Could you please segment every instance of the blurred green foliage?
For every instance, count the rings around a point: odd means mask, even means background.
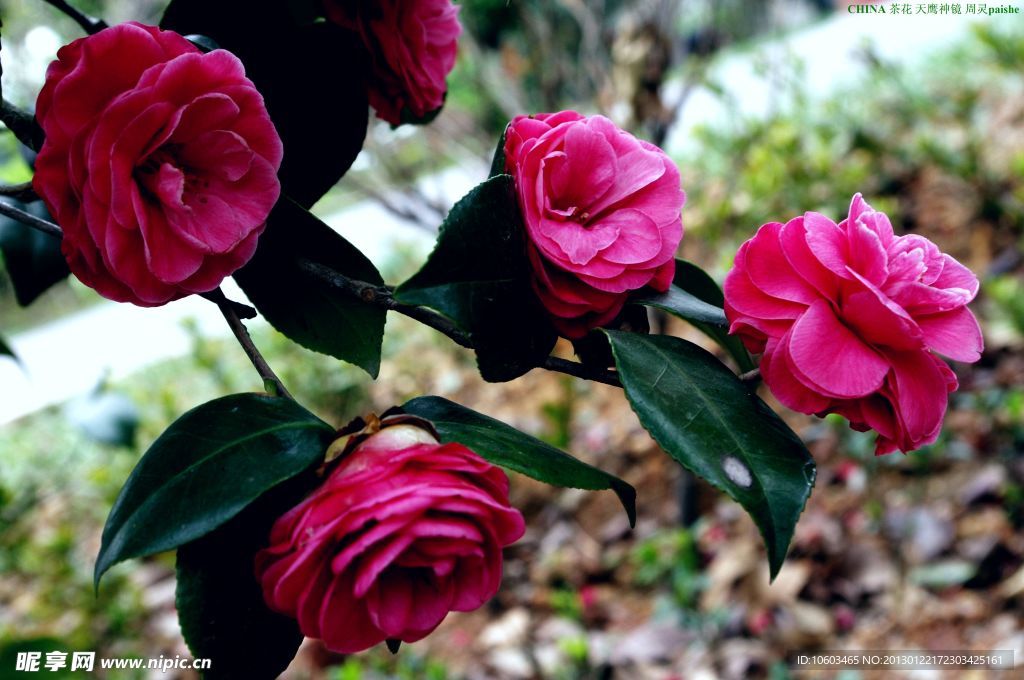
[[[793,59],[787,72],[770,74],[780,84],[782,104],[766,118],[736,114],[730,119],[697,128],[693,157],[678,158],[689,197],[685,215],[690,233],[715,246],[721,271],[728,267],[734,249],[725,244],[745,240],[761,223],[785,220],[811,209],[841,219],[853,194],[859,190],[878,209],[888,212],[899,232],[918,229],[919,206],[913,194],[929,173],[947,179],[958,188],[967,222],[984,220],[1019,240],[1024,222],[1024,150],[1018,139],[1017,146],[1003,144],[1000,115],[1012,119],[1012,112],[1024,106],[1024,31],[1017,25],[989,23],[975,25],[972,39],[911,68],[900,68],[885,62],[867,45],[861,54],[868,67],[855,85],[823,100],[814,99],[802,81],[802,62]],[[728,110],[741,110],[725,101]]]
[[[701,570],[695,537],[695,529],[676,529],[657,533],[637,545],[632,552],[632,562],[635,569],[634,581],[641,587],[666,587],[674,605],[684,613],[695,609],[698,596],[707,587],[707,580]]]
[[[403,649],[395,656],[378,648],[358,657],[351,657],[334,669],[329,676],[331,680],[446,680],[450,677],[444,665],[438,662],[429,660],[414,651]]]

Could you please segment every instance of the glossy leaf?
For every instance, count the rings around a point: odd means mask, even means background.
[[[0,335],[0,355],[5,356],[11,357],[17,361],[18,359],[16,355],[13,350],[4,338]]]
[[[434,250],[421,270],[397,289],[396,297],[403,302],[432,308],[444,314],[470,335],[477,356],[479,369],[485,380],[496,382],[514,379],[542,363],[555,343],[556,335],[530,286],[523,230],[511,175],[497,175],[476,187],[453,207],[441,230]]]
[[[358,365],[375,378],[379,371],[386,313],[383,308],[374,306],[312,274],[305,268],[303,261],[325,265],[349,278],[380,286],[384,280],[372,263],[356,248],[311,213],[287,199],[282,199],[272,213],[255,258],[233,275],[254,305],[278,331],[305,347]]]
[[[367,129],[369,111],[365,78],[369,58],[358,35],[331,22],[311,23],[310,8],[277,0],[172,0],[160,24],[184,35],[201,34],[240,57],[247,73],[265,99],[269,113],[283,141],[285,153],[280,175],[284,192],[305,207],[310,207],[345,174],[361,149]]]
[[[685,320],[714,326],[724,330],[728,328],[728,323],[723,309],[713,306],[673,284],[665,293],[650,293],[639,296],[631,300],[636,304],[659,308]]]
[[[206,680],[242,678],[276,678],[289,664],[304,639],[294,619],[271,611],[264,602],[261,587],[254,574],[254,554],[266,545],[272,523],[295,505],[314,487],[317,480],[315,474],[306,473],[273,488],[227,523],[204,537],[180,547],[177,552],[177,577],[176,606],[182,633],[194,657],[211,659],[211,668],[203,673]]]
[[[60,248],[60,239],[36,230],[8,217],[0,215],[0,252],[3,256],[6,270],[13,286],[17,303],[24,307],[29,305],[53,285],[67,278],[70,272]],[[8,199],[2,199],[36,216],[48,220],[52,219],[41,201],[26,204]]]
[[[506,158],[504,149],[507,135],[507,127],[499,137],[492,160],[489,177],[494,177],[506,173]]]
[[[619,374],[630,404],[643,426],[669,455],[740,503],[759,527],[766,545],[772,578],[782,566],[795,526],[811,492],[816,474],[815,464],[798,436],[757,396],[709,352],[680,338],[608,331]]]
[[[685,260],[677,259],[673,287],[662,301],[656,299],[662,296],[648,296],[636,299],[635,303],[659,307],[690,322],[696,327],[723,347],[736,362],[741,372],[754,370],[757,366],[738,337],[728,335],[728,324],[723,311],[724,295],[720,287],[703,269],[692,263]],[[712,308],[700,307],[701,301]]]
[[[112,565],[124,560],[169,550],[205,536],[228,521],[268,490],[321,462],[335,430],[291,400],[254,394],[240,394],[217,399],[186,412],[154,442],[128,478],[107,519],[95,571],[95,584]]]
[[[428,396],[413,399],[402,406],[402,410],[432,422],[444,442],[459,442],[494,464],[556,486],[594,490],[611,489],[617,494],[627,513],[632,526],[635,522],[635,489],[625,481],[591,466],[552,446],[495,419],[440,397]]]

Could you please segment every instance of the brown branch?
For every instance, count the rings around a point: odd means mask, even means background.
[[[246,320],[256,318],[258,314],[257,310],[251,306],[227,298],[220,289],[204,293],[199,293],[198,295],[219,305],[228,304],[233,308],[235,314],[242,320]]]
[[[556,357],[549,356],[541,366],[546,370],[563,373],[572,376],[621,388],[622,384],[617,372],[609,370],[592,368],[584,364]]]
[[[395,299],[392,288],[351,279],[328,267],[312,261],[302,259],[299,263],[301,268],[313,276],[368,303],[412,318],[440,332],[461,346],[467,348],[473,348],[470,336],[445,317],[424,307],[401,303]]]
[[[324,265],[308,260],[300,260],[300,267],[311,275],[370,304],[395,312],[416,320],[440,332],[464,348],[473,349],[471,336],[442,315],[427,308],[403,303],[395,300],[392,288],[351,279]],[[595,369],[580,363],[556,357],[548,357],[540,368],[614,386],[622,387],[616,372],[603,369]]]
[[[32,186],[32,182],[25,182],[20,184],[6,186],[0,185],[0,196],[7,197],[23,203],[27,203],[35,201],[39,199]]]
[[[0,200],[0,213],[39,231],[58,238],[62,237],[63,233],[60,227],[53,223],[35,216],[8,203]]]
[[[472,337],[442,315],[427,308],[400,302],[394,298],[392,287],[351,279],[325,265],[300,258],[299,266],[312,276],[370,304],[404,315],[438,331],[462,347],[473,350]],[[200,295],[218,304],[235,336],[263,379],[276,387],[281,395],[292,398],[281,382],[254,345],[242,320],[256,317],[256,310],[249,306],[228,299],[219,289]],[[539,368],[617,387],[623,387],[618,374],[613,370],[593,368],[584,364],[549,355]],[[62,234],[60,227],[0,201],[0,212],[37,229],[58,237]],[[760,381],[760,371],[756,369],[739,376],[742,381],[750,383]]]
[[[247,305],[229,300],[219,288],[200,295],[217,304],[239,344],[263,380],[266,388],[272,387],[278,395],[291,399],[293,398],[256,347],[242,320],[256,318],[256,310]],[[7,203],[0,201],[0,214],[4,214],[35,229],[60,238],[63,232],[58,225],[36,217]]]
[[[39,150],[43,144],[44,135],[34,116],[10,103],[5,99],[0,98],[0,120],[15,136],[25,146],[35,151]]]
[[[238,312],[240,304],[228,299],[219,288],[204,295],[208,299],[214,302],[218,305],[232,332],[252,364],[263,380],[268,393],[271,387],[276,391],[278,396],[294,399],[274,372],[256,347]]]
[[[762,379],[759,367],[752,370],[744,373],[743,373],[738,376],[741,382],[755,386]]]
[[[87,15],[68,4],[65,0],[45,0],[43,1],[62,12],[73,20],[90,35],[98,32],[108,27],[104,21]]]

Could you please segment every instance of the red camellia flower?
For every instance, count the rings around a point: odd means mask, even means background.
[[[523,517],[509,504],[507,475],[459,443],[439,444],[432,434],[415,425],[396,424],[371,435],[346,454],[319,489],[273,524],[269,547],[256,554],[256,570],[267,604],[274,610],[296,618],[304,635],[321,639],[329,649],[341,653],[359,652],[386,639],[412,642],[421,639],[437,627],[449,611],[469,611],[478,608],[498,591],[502,570],[502,548],[519,539],[525,531]]]
[[[459,9],[449,0],[324,0],[328,17],[342,26],[357,31],[370,53],[372,60],[369,99],[378,117],[396,126],[408,120],[424,119],[443,105],[447,89],[446,78],[454,66],[457,53],[457,41],[462,29],[457,17]]]
[[[516,117],[507,128],[505,149],[507,172],[514,176],[519,202],[528,237],[528,253],[533,273],[533,286],[559,333],[575,339],[617,317],[631,291],[647,286],[663,292],[668,289],[675,271],[674,255],[683,235],[681,212],[685,199],[678,169],[662,150],[629,134],[602,116],[585,117],[573,111]]]
[[[781,403],[802,413],[841,413],[854,429],[877,431],[876,454],[911,450],[936,441],[947,406],[947,394],[959,385],[954,374],[933,351],[959,361],[978,361],[984,344],[978,322],[967,307],[980,287],[976,276],[926,238],[916,235],[896,236],[886,215],[871,208],[858,193],[853,198],[847,219],[838,224],[814,211],[785,223],[765,223],[753,238],[742,245],[725,282],[725,311],[731,323],[730,332],[738,334],[751,352],[763,352],[760,374]]]
[[[112,27],[63,47],[50,67],[37,102],[36,116],[47,137],[37,159],[33,186],[64,231],[62,249],[73,274],[108,298],[152,307],[192,293],[210,291],[251,258],[268,215],[281,193],[276,173],[282,158],[282,145],[258,92],[245,76],[241,61],[222,49],[205,54],[176,33],[133,22]]]

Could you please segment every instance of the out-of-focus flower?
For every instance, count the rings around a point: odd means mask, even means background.
[[[335,22],[358,33],[372,57],[372,71],[369,81],[369,100],[378,117],[394,125],[426,118],[443,106],[447,89],[446,79],[454,66],[457,54],[457,40],[462,30],[458,17],[459,8],[448,0],[324,0],[328,17]]]

